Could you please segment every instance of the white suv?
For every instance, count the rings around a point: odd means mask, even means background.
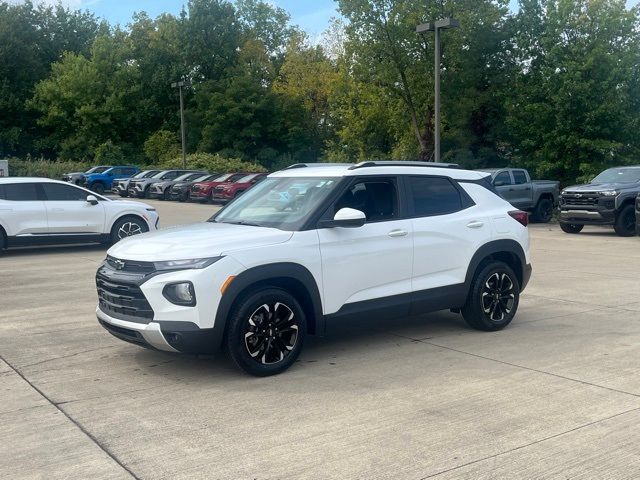
[[[355,165],[298,164],[273,174],[224,208],[205,223],[173,228],[122,241],[111,248],[97,273],[98,320],[110,333],[124,340],[170,352],[208,353],[224,346],[237,366],[258,377],[282,372],[298,358],[305,334],[323,335],[330,323],[356,317],[401,317],[444,309],[459,311],[473,328],[495,332],[509,324],[518,309],[519,296],[531,276],[527,214],[517,210],[493,192],[487,174],[416,162],[367,162]]]
[[[64,182],[44,178],[10,177],[0,179],[0,251],[6,247],[30,245],[84,243],[94,242],[114,243],[125,237],[157,229],[158,218],[155,208],[139,202],[121,201],[114,201],[83,188]]]

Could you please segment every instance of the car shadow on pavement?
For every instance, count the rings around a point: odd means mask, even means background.
[[[35,256],[54,254],[74,254],[92,252],[105,252],[109,247],[104,245],[96,244],[75,244],[71,245],[39,246],[19,247],[13,248],[2,252],[2,257],[10,258],[14,257]]]

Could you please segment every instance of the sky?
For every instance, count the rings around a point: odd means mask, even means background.
[[[86,9],[107,20],[111,23],[125,25],[131,21],[133,13],[137,11],[146,11],[152,18],[164,12],[178,14],[185,0],[61,0],[63,4],[72,8]],[[318,36],[328,27],[331,17],[338,16],[335,0],[268,0],[273,4],[283,8],[291,15],[292,23],[298,25],[312,37]],[[517,7],[517,0],[511,0],[511,6],[514,11]],[[46,3],[56,4],[59,0],[40,0]],[[637,4],[640,0],[628,0],[628,5]]]

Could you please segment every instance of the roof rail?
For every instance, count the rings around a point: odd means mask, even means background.
[[[444,168],[457,169],[461,168],[459,164],[451,163],[441,163],[421,161],[364,161],[350,167],[349,170],[353,170],[362,168],[388,166],[419,167]]]
[[[323,162],[325,163],[317,162],[312,162],[308,163],[301,163],[293,164],[283,169],[285,170],[301,168],[312,167],[323,167],[344,166],[351,166],[354,164],[348,163],[339,163]]]

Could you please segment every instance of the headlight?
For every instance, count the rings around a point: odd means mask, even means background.
[[[206,268],[224,257],[214,257],[212,258],[206,258],[183,260],[179,260],[156,262],[154,264],[156,271],[169,271],[173,270],[196,269]]]
[[[619,192],[618,192],[614,190],[610,191],[602,191],[599,193],[603,196],[611,197],[616,196],[617,196]]]
[[[173,304],[184,306],[196,306],[196,300],[194,288],[192,283],[188,281],[185,282],[173,283],[165,285],[163,289],[163,296]]]

